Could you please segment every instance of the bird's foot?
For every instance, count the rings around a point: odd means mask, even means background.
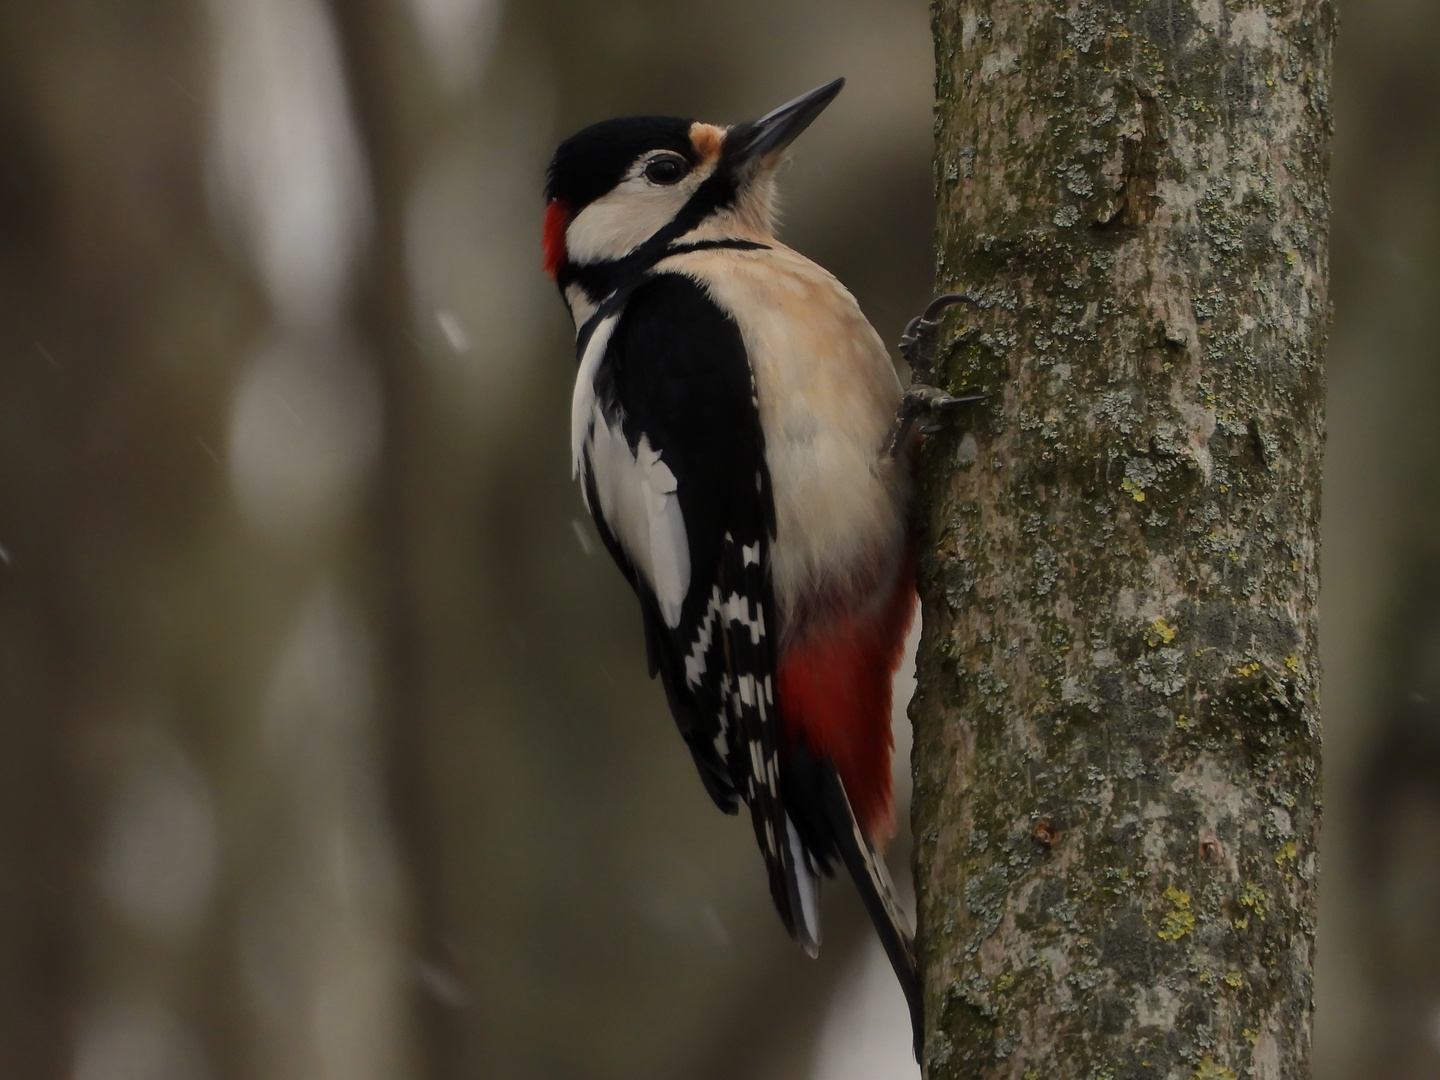
[[[957,406],[982,402],[988,399],[989,394],[984,392],[958,396],[952,396],[933,386],[912,383],[905,396],[905,402],[915,402],[916,418],[927,418],[928,422],[921,425],[919,431],[924,435],[934,434],[944,429],[950,421],[949,411]]]
[[[979,300],[968,293],[944,294],[932,300],[923,313],[908,323],[899,341],[899,350],[919,382],[927,382],[933,370],[943,322],[943,314],[949,307],[962,303],[979,306]]]
[[[979,304],[970,294],[947,294],[934,299],[921,315],[911,320],[900,339],[899,350],[911,369],[912,381],[899,406],[886,443],[886,454],[892,458],[897,455],[917,422],[924,420],[919,429],[922,434],[933,434],[943,429],[949,421],[949,412],[958,406],[987,400],[987,392],[956,397],[948,394],[933,385],[936,356],[940,342],[944,310],[958,303]]]

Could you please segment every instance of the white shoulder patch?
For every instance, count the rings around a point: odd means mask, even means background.
[[[673,628],[679,625],[683,602],[690,585],[688,538],[678,499],[676,477],[643,435],[633,454],[621,429],[608,423],[597,404],[592,404],[588,433],[589,465],[600,504],[598,510],[657,598],[666,625]]]
[[[598,307],[598,303],[591,300],[583,287],[577,283],[572,283],[565,288],[565,298],[570,310],[574,322],[577,327],[583,326],[594,314]]]
[[[677,496],[678,483],[673,473],[642,436],[635,464],[642,480],[647,514],[654,589],[666,624],[673,629],[679,624],[682,604],[689,587],[690,570],[687,533]]]
[[[617,312],[606,317],[597,325],[590,338],[580,362],[572,398],[572,478],[579,476],[586,441],[595,401],[594,381],[607,348],[610,337],[623,312]]]

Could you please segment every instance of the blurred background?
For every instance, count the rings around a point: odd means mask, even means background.
[[[557,139],[593,120],[638,110],[741,121],[841,73],[848,89],[799,144],[785,179],[785,238],[845,279],[888,341],[929,296],[931,43],[920,0],[611,0],[6,0],[0,4],[0,1075],[17,1080],[596,1078],[914,1078],[903,1006],[848,887],[828,892],[826,950],[812,963],[788,943],[771,909],[749,826],[714,812],[646,670],[635,604],[599,546],[568,474],[571,326],[539,263],[542,169]],[[1325,507],[1326,815],[1315,1072],[1319,1080],[1440,1077],[1440,331],[1440,7],[1431,0],[1353,0],[1345,5],[1335,78],[1334,299]]]

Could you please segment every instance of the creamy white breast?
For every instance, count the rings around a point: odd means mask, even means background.
[[[770,239],[769,251],[716,250],[688,253],[665,260],[657,269],[679,270],[695,278],[739,326],[754,374],[777,517],[777,537],[772,549],[772,579],[783,617],[809,594],[870,592],[888,578],[903,546],[910,486],[908,469],[882,458],[882,447],[903,391],[887,350],[850,293],[826,270]]]

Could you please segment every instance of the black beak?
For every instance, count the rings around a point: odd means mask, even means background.
[[[845,79],[841,77],[810,91],[775,109],[756,120],[737,125],[728,132],[725,142],[725,155],[737,164],[758,160],[784,149],[808,127],[839,93],[845,84]]]

